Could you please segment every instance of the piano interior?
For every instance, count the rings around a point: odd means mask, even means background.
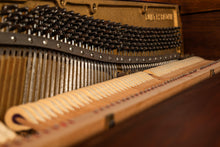
[[[59,0],[53,1],[31,0],[12,1],[7,0],[0,2],[0,107],[0,146],[69,146],[76,145],[97,134],[110,129],[131,117],[147,109],[206,79],[212,77],[220,71],[220,61],[205,59],[201,57],[184,53],[182,24],[178,5],[157,3],[120,1],[86,0]]]

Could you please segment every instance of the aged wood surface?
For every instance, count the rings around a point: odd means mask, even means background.
[[[220,73],[212,78],[198,84],[155,106],[118,125],[114,128],[110,130],[90,139],[79,145],[80,146],[106,146],[104,147],[117,146],[178,146],[220,146],[220,106],[220,94],[219,90],[220,86]]]
[[[172,4],[177,4],[181,6],[181,12],[182,14],[187,13],[193,13],[207,11],[220,10],[220,1],[218,0],[211,0],[213,1],[207,0],[142,0],[140,1],[153,2],[165,3]]]
[[[220,10],[219,12],[205,13],[190,15],[183,15],[182,18],[183,27],[184,43],[184,47],[185,53],[195,54],[202,57],[209,59],[220,59]]]

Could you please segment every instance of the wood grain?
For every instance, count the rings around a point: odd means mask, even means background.
[[[181,14],[189,13],[193,13],[207,11],[220,10],[220,1],[218,0],[211,0],[213,1],[207,0],[141,0],[139,1],[152,2],[165,3],[172,4],[176,4],[181,6]]]
[[[122,123],[110,130],[86,141],[78,146],[103,146],[107,147],[114,146],[161,146],[201,146],[199,147],[208,146],[220,146],[220,106],[220,95],[219,91],[220,85],[220,73],[213,78],[205,81],[199,84],[194,86],[187,90],[182,92],[175,96],[139,114],[125,122]]]
[[[205,13],[190,15],[183,15],[182,17],[183,29],[184,43],[184,47],[185,53],[198,55],[199,56],[209,59],[220,59],[220,12],[214,12],[210,13]]]

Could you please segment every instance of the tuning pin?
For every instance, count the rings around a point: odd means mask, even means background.
[[[45,9],[49,8],[49,5],[42,5],[35,7],[33,10],[33,11],[36,10],[43,12]]]
[[[12,32],[13,32],[20,28],[20,25],[16,24],[17,25],[10,25],[9,27],[9,31]]]
[[[8,28],[10,24],[5,22],[4,23],[0,23],[0,28],[1,32],[7,32],[8,30]]]
[[[54,39],[54,33],[53,35],[54,30],[51,28],[46,28],[48,29],[44,30],[44,33],[47,38],[49,38]]]
[[[27,14],[29,12],[29,8],[27,7],[21,7],[23,8],[18,8],[17,7],[16,12],[21,12],[23,14]]]
[[[11,14],[13,12],[10,10],[1,10],[0,12],[0,16],[3,16]]]
[[[2,7],[2,10],[14,10],[18,8],[18,6],[16,5],[6,5]]]
[[[20,22],[17,22],[23,19],[23,16],[21,14],[17,13],[12,13],[14,14],[9,14],[8,17],[7,17],[3,20],[7,21],[5,22],[9,21],[13,23],[13,24],[18,23]]]
[[[20,25],[16,28],[19,33],[26,32],[27,30],[26,24],[17,24]]]

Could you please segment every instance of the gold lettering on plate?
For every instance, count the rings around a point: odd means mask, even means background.
[[[173,20],[173,14],[168,13],[166,14],[145,14],[145,19],[149,21],[162,21],[169,20]]]

